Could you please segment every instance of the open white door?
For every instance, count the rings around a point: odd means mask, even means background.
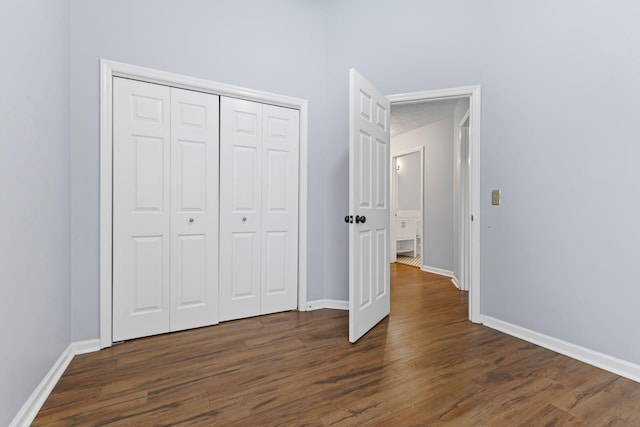
[[[389,119],[390,103],[386,97],[354,69],[350,69],[350,99],[349,204],[350,214],[346,219],[349,223],[349,338],[352,344],[390,313],[389,232],[390,197],[389,193],[390,141]]]

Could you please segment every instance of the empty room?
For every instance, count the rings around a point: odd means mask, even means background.
[[[0,126],[1,280],[0,425],[640,425],[640,287],[633,277],[639,253],[640,168],[635,165],[640,153],[634,118],[640,114],[637,85],[640,74],[640,5],[628,1],[386,0],[3,0],[1,13]],[[398,157],[409,152],[391,148],[391,113],[398,106],[437,101],[459,106],[462,98],[466,106],[439,124],[458,144],[438,166],[454,174],[435,196],[424,197],[434,165],[427,142],[418,151],[423,167],[420,202],[411,205],[411,232],[401,238],[392,236]],[[435,211],[445,213],[448,230],[428,228]],[[427,232],[456,236],[433,250]],[[400,253],[419,258],[415,267],[394,262],[401,239]],[[446,199],[447,206],[428,205]]]

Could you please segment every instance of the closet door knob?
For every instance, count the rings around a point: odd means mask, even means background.
[[[247,218],[246,217],[242,217],[242,221],[243,223],[247,221]]]
[[[194,218],[189,218],[189,223],[193,223],[194,222]]]

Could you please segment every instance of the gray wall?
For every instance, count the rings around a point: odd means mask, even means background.
[[[423,226],[424,234],[424,240],[422,244],[422,265],[449,271],[453,271],[453,223],[454,219],[453,210],[453,118],[449,117],[427,126],[427,136],[425,148],[425,169]]]
[[[640,174],[637,118],[640,114],[638,77],[640,73],[640,35],[637,18],[640,14],[640,2],[615,1],[544,1],[535,3],[496,1],[488,2],[485,37],[486,63],[483,81],[483,205],[482,312],[506,321],[640,364],[640,341],[638,337],[640,289],[635,269],[640,253]],[[489,206],[492,188],[502,188],[502,207]]]
[[[453,132],[453,115],[431,124],[391,138],[391,152],[400,152],[417,147],[424,146],[425,152],[423,196],[424,198],[422,256],[422,265],[452,272],[454,263],[453,244],[454,237],[453,174],[453,151],[454,147]]]
[[[0,72],[0,207],[0,223],[3,227],[0,242],[0,285],[2,289],[0,300],[0,339],[2,346],[0,353],[0,425],[8,425],[18,411],[70,342],[70,245],[69,208],[70,202],[69,179],[69,9],[67,0],[2,1],[0,17],[0,51],[3,57]]]
[[[95,338],[99,335],[99,238],[99,59],[104,58],[221,82],[308,99],[310,104],[311,117],[309,133],[309,229],[309,280],[308,299],[324,299],[324,243],[322,223],[325,215],[325,181],[329,176],[323,165],[323,160],[329,153],[322,143],[326,140],[323,111],[325,107],[325,52],[326,8],[323,3],[297,0],[239,0],[181,2],[169,0],[111,1],[87,0],[73,0],[71,33],[72,197],[72,281],[73,285],[72,340]]]

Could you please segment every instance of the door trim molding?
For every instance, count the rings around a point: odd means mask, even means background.
[[[470,137],[469,152],[471,157],[470,166],[470,186],[469,191],[470,213],[474,219],[471,224],[469,248],[470,252],[469,311],[469,319],[475,323],[482,323],[480,298],[481,294],[480,263],[480,240],[481,236],[480,195],[481,190],[480,183],[481,175],[480,171],[481,163],[481,85],[472,85],[468,86],[424,91],[391,95],[386,96],[393,103],[468,97],[470,101]]]
[[[99,244],[100,332],[100,348],[112,346],[112,179],[113,171],[112,167],[113,83],[113,77],[120,77],[223,96],[238,98],[300,110],[299,183],[299,202],[298,289],[298,310],[305,310],[307,295],[307,205],[308,101],[302,99],[225,84],[109,60],[100,59],[100,219]]]
[[[459,191],[458,195],[459,211],[459,218],[457,218],[459,230],[458,234],[459,260],[466,260],[467,256],[463,254],[466,242],[465,237],[465,232],[470,232],[465,223],[464,214],[467,213],[462,204],[460,194],[461,190],[465,190],[468,195],[469,191],[469,179],[466,180],[466,184],[462,179],[462,163],[461,161],[457,172],[458,176]],[[469,277],[470,273],[468,263],[459,262],[460,270],[460,277],[456,284],[457,288],[465,291],[469,291]],[[458,150],[457,154],[459,159],[461,158],[462,146],[462,131],[465,123],[470,127],[470,110],[468,109],[461,120],[457,125],[456,129],[458,133]],[[467,145],[467,158],[470,141],[470,129],[469,127]],[[468,167],[466,173],[467,179],[470,175]]]

